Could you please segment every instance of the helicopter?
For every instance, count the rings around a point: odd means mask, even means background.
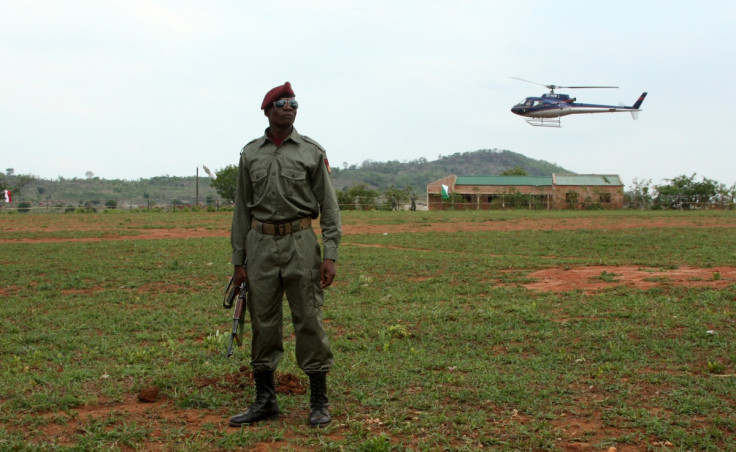
[[[523,101],[517,104],[511,109],[512,113],[522,116],[531,125],[545,127],[561,127],[560,117],[572,114],[610,113],[617,112],[631,112],[633,119],[637,119],[640,107],[648,93],[643,93],[632,106],[617,106],[594,104],[575,103],[576,98],[572,98],[568,95],[555,93],[555,89],[583,89],[594,88],[598,89],[619,88],[615,86],[561,86],[550,84],[546,85],[518,78],[512,77],[514,79],[537,85],[543,86],[550,89],[549,93],[542,94],[541,97],[528,97]]]

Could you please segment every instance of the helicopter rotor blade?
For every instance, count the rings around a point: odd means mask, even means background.
[[[551,84],[543,84],[527,80],[517,77],[510,77],[510,78],[528,83],[534,84],[539,86],[543,86],[551,90],[562,89],[585,89],[590,88],[601,89],[614,88],[618,88],[618,86],[563,86]]]
[[[616,86],[556,86],[556,88],[569,89],[580,89],[593,88],[598,89],[613,88],[615,89],[620,87]]]
[[[510,77],[510,78],[528,83],[533,84],[540,86],[542,86],[551,89],[555,89],[550,87],[555,85],[547,85],[531,81],[527,80],[517,77]]]

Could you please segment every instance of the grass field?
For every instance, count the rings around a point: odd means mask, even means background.
[[[323,315],[337,361],[328,381],[333,423],[326,429],[308,428],[308,381],[295,364],[293,333],[287,314],[285,357],[278,370],[281,419],[240,429],[227,427],[227,418],[246,409],[253,395],[247,344],[228,360],[224,354],[232,313],[221,308],[222,293],[231,273],[228,212],[0,215],[0,450],[511,450],[722,451],[736,443],[736,213],[728,212],[346,212],[337,283],[327,292]],[[152,403],[139,402],[139,393],[152,389],[159,392]],[[553,278],[577,275],[560,286]],[[541,271],[556,271],[559,276],[539,277]],[[633,270],[645,275],[636,282],[629,275]]]

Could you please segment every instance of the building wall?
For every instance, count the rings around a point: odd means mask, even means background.
[[[578,185],[556,186],[538,186],[454,185],[457,176],[450,176],[427,185],[428,209],[433,210],[443,210],[451,208],[458,210],[482,210],[512,208],[549,209],[581,209],[591,207],[597,207],[613,209],[623,208],[624,202],[623,186],[582,186]],[[441,184],[447,185],[451,194],[456,198],[462,196],[463,200],[457,199],[446,200],[441,197]],[[513,196],[519,193],[523,196]]]
[[[428,185],[428,202],[430,210],[444,210],[450,208],[458,210],[484,210],[520,207],[539,209],[552,209],[554,204],[552,186],[500,186],[480,185],[476,186],[462,185],[451,186],[446,181],[437,183],[437,190],[442,191],[440,186],[443,182],[450,187],[450,192],[457,198],[462,197],[463,199],[454,199],[450,200],[442,199],[441,194],[433,193],[433,184]]]
[[[624,194],[623,187],[619,186],[554,186],[554,209],[581,209],[596,206],[603,208],[614,209],[618,209],[623,208],[624,202]]]
[[[451,175],[427,185],[427,201],[429,210],[444,210],[446,202],[445,203],[441,196],[442,190],[441,185],[443,184],[449,186],[449,192],[455,191],[455,182],[458,176],[454,175]]]

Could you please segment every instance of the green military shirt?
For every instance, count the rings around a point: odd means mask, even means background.
[[[327,162],[326,153],[318,143],[294,130],[278,148],[266,135],[252,141],[241,150],[231,235],[232,265],[243,265],[247,252],[245,248],[246,235],[251,226],[252,218],[264,223],[276,223],[292,221],[305,217],[316,219],[319,215],[324,247],[323,258],[337,260],[338,248],[341,238],[341,217]]]

